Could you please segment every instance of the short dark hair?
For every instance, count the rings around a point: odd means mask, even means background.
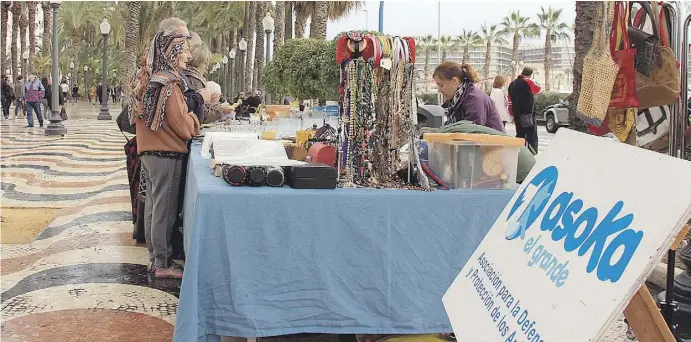
[[[533,69],[531,67],[527,66],[525,66],[521,74],[524,76],[531,76],[533,73]]]
[[[17,78],[17,80],[22,80],[23,79],[23,75],[19,75]]]

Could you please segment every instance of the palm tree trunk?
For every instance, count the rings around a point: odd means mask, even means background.
[[[285,28],[284,32],[286,41],[294,38],[293,28],[294,18],[294,3],[291,1],[285,1],[285,16],[284,20]]]
[[[512,78],[518,77],[517,76],[519,72],[518,69],[519,68],[518,51],[520,39],[520,35],[519,32],[514,32],[513,39],[512,51],[512,55],[513,61],[517,62],[516,63],[514,67]]]
[[[7,65],[6,63],[7,59],[6,56],[7,56],[6,52],[7,46],[6,44],[9,31],[9,13],[11,4],[8,2],[2,2],[0,5],[1,14],[2,36],[0,44],[0,61],[3,65]]]
[[[551,35],[551,30],[547,29],[546,31],[544,57],[544,67],[545,71],[544,80],[545,91],[551,91],[550,73],[551,75],[552,51],[552,40],[550,39]]]
[[[19,18],[19,22],[20,46],[19,57],[21,62],[23,59],[23,55],[24,51],[27,51],[28,47],[28,25],[29,27],[28,18],[28,14],[24,5],[22,5],[21,14]],[[26,63],[27,70],[22,70],[22,74],[27,74],[28,67],[28,63]]]
[[[257,9],[255,18],[256,36],[255,61],[255,66],[253,72],[253,85],[255,89],[262,89],[261,79],[261,75],[264,64],[265,56],[265,33],[264,33],[262,21],[266,13],[267,3],[263,1],[256,3]]]
[[[17,49],[18,45],[19,29],[19,18],[21,14],[21,6],[18,2],[14,2],[11,6],[12,16],[12,43],[10,48],[11,52],[11,61],[12,75],[15,79],[19,74],[18,62],[21,57],[18,53]]]
[[[577,104],[580,92],[583,64],[583,60],[589,49],[594,33],[599,2],[576,1],[576,12],[574,38],[575,42],[575,57],[572,75],[573,91],[569,98],[569,122],[570,128],[578,131],[585,132],[586,130],[585,124],[578,117],[576,113]]]
[[[483,70],[483,75],[485,78],[489,77],[489,72],[491,60],[491,50],[492,44],[491,46],[491,41],[488,41],[486,45],[486,49],[484,65]]]
[[[36,46],[37,48],[36,39],[36,10],[38,3],[31,1],[28,4],[29,31],[29,53],[30,51],[29,63],[33,68],[36,57]]]
[[[140,30],[139,25],[141,5],[141,2],[137,1],[130,1],[126,3],[128,12],[125,30],[125,67],[123,79],[126,82],[130,82],[135,75],[138,65],[137,61],[138,54],[139,34]]]
[[[295,32],[294,37],[298,39],[304,38],[308,16],[306,13],[297,12],[296,15],[294,27]]]
[[[329,1],[315,1],[315,12],[311,19],[310,28],[310,38],[326,40],[329,5]]]
[[[52,11],[51,7],[50,2],[44,1],[41,3],[43,11],[43,20],[44,28],[43,26],[42,48],[42,52],[41,50],[43,56],[50,56],[52,49],[51,43],[52,41]]]
[[[245,78],[244,83],[246,91],[251,91],[252,87],[253,75],[254,49],[254,37],[256,24],[255,20],[257,11],[257,2],[251,1],[249,7],[248,25],[246,31],[247,48],[246,55],[247,57],[245,65]]]
[[[285,8],[286,2],[282,1],[276,1],[275,6],[275,29],[273,43],[273,50],[272,52],[274,56],[280,49],[284,42],[285,32],[285,17],[286,12]]]
[[[467,46],[464,46],[463,50],[462,63],[467,63],[465,62],[469,61],[469,45],[465,45]]]

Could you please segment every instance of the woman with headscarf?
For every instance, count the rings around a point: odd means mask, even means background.
[[[189,111],[184,94],[187,89],[180,73],[186,66],[189,56],[188,38],[191,38],[185,22],[177,18],[170,18],[162,21],[150,47],[147,64],[152,72],[142,99],[141,113],[135,119],[136,125],[137,149],[141,159],[146,187],[145,220],[145,233],[153,271],[155,278],[182,278],[182,270],[174,265],[171,261],[172,250],[170,242],[177,213],[179,189],[183,162],[189,152],[187,141],[199,134],[199,122],[196,115]]]
[[[207,80],[204,75],[208,69],[209,64],[211,60],[212,55],[206,44],[202,41],[198,34],[191,32],[190,49],[191,57],[187,64],[187,66],[183,72],[188,82],[188,86],[195,91],[206,87]],[[211,95],[210,103],[205,105],[203,115],[199,118],[201,123],[209,123],[217,121],[224,115],[220,107],[220,102],[225,102],[220,99],[220,94]]]

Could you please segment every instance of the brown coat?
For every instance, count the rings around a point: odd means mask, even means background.
[[[182,91],[179,86],[175,86],[172,93],[167,100],[165,111],[165,119],[162,126],[158,131],[154,131],[149,128],[142,119],[136,118],[137,146],[138,153],[147,152],[169,152],[188,153],[187,145],[187,141],[195,136],[199,135],[200,125],[198,120],[195,114],[189,111]]]

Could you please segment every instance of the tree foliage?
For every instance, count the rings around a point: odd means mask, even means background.
[[[265,69],[265,82],[268,90],[272,93],[289,95],[301,99],[338,100],[339,70],[335,57],[336,46],[335,42],[315,39],[294,39],[285,42],[285,44]]]

